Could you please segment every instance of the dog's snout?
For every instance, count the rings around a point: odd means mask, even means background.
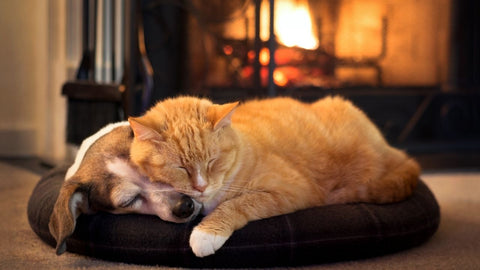
[[[192,199],[188,196],[185,195],[181,197],[181,198],[173,208],[172,211],[173,215],[174,215],[179,218],[187,218],[191,216],[194,213],[195,209],[195,205]]]

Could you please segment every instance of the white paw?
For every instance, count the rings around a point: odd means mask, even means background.
[[[203,257],[211,255],[222,246],[229,237],[225,236],[222,236],[206,232],[198,228],[194,228],[190,236],[190,245],[194,254],[198,257]]]

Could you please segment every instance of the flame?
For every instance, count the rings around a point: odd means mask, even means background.
[[[316,37],[309,6],[308,0],[281,0],[275,2],[275,12],[274,16],[275,32],[278,41],[288,47],[294,47],[294,46],[312,50],[318,48],[319,44],[318,38]],[[269,5],[268,1],[263,1],[261,8],[262,17],[261,30],[261,37],[264,41],[268,39],[269,11]]]
[[[263,48],[260,50],[259,59],[260,64],[265,66],[269,64],[270,60],[270,52],[268,48]]]

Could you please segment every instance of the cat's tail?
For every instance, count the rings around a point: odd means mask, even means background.
[[[372,203],[388,203],[400,201],[411,195],[416,187],[418,182],[421,169],[416,160],[404,154],[403,152],[399,151],[404,157],[402,159],[398,160],[387,161],[385,174],[368,187],[373,196],[369,196]]]

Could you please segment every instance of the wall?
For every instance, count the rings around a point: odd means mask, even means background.
[[[50,160],[60,160],[64,158],[65,152],[65,100],[60,96],[61,86],[66,77],[65,52],[65,1],[57,0],[40,1],[34,0],[24,0],[20,1],[0,1],[0,38],[2,42],[0,49],[0,114],[2,119],[0,123],[0,157],[11,157],[38,156]]]

